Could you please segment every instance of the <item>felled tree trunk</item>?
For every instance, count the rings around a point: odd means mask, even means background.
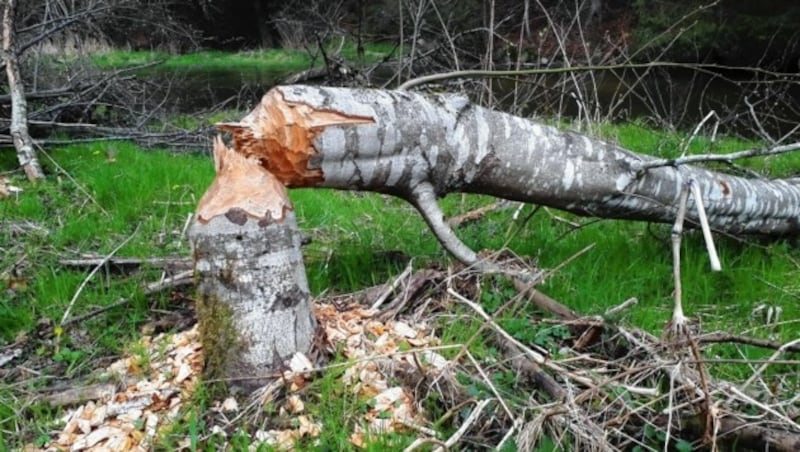
[[[236,150],[259,159],[268,170],[289,187],[317,186],[353,190],[368,190],[396,195],[414,204],[445,247],[464,263],[478,264],[478,256],[458,239],[444,221],[436,198],[452,192],[472,192],[555,207],[583,215],[672,223],[683,184],[693,178],[700,186],[711,227],[732,233],[783,235],[800,233],[800,186],[789,181],[746,179],[686,165],[641,169],[654,158],[630,152],[605,142],[471,104],[464,96],[427,96],[401,91],[285,86],[272,89],[249,115],[238,123],[218,126],[232,133]],[[689,203],[689,217],[696,216],[695,204]]]
[[[11,116],[10,131],[17,154],[19,163],[25,172],[29,180],[33,181],[44,178],[44,174],[36,156],[32,140],[28,131],[27,120],[27,103],[24,93],[24,88],[19,69],[14,42],[14,20],[16,0],[6,0],[2,21],[3,29],[3,57],[5,61],[12,108]]]
[[[246,157],[228,148],[218,138],[213,146],[217,176],[200,201],[189,235],[193,250],[198,297],[197,312],[205,359],[205,378],[224,379],[233,387],[248,390],[262,385],[268,378],[256,378],[267,374],[296,352],[308,353],[316,325],[311,311],[309,291],[300,248],[301,238],[285,188],[253,158]]]

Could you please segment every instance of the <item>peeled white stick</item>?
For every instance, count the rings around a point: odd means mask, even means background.
[[[709,256],[712,271],[721,271],[721,265],[713,240],[701,193],[699,186],[694,179],[690,179],[689,185],[694,199],[699,220]]]

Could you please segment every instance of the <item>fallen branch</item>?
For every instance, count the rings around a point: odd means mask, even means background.
[[[193,283],[193,271],[189,270],[177,274],[171,277],[165,278],[161,281],[148,284],[143,288],[143,295],[149,295],[173,288],[189,285]],[[85,321],[96,316],[113,309],[124,306],[131,302],[132,298],[121,298],[118,301],[85,314],[69,318],[61,322],[61,326],[65,328],[73,324]]]
[[[697,342],[702,344],[719,343],[735,343],[776,350],[782,349],[787,352],[800,353],[800,344],[784,344],[777,341],[756,338],[732,334],[718,331],[701,335],[695,338]]]
[[[138,224],[133,233],[124,240],[108,254],[102,262],[95,266],[91,272],[86,276],[77,289],[70,301],[62,317],[60,324],[61,327],[64,327],[66,322],[75,303],[84,288],[88,282],[105,264],[105,262],[109,259],[132,239],[138,231],[139,226]]]
[[[143,266],[147,266],[176,271],[184,271],[192,268],[192,263],[190,259],[182,257],[142,258],[124,258],[86,257],[75,259],[63,259],[59,260],[59,264],[63,266],[83,268],[93,268],[99,266],[124,272],[129,272],[138,269]]]

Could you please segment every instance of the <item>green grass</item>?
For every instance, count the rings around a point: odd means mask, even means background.
[[[127,143],[95,143],[55,149],[42,159],[49,174],[47,181],[33,186],[14,173],[11,182],[26,190],[17,197],[0,200],[0,220],[31,221],[48,230],[15,236],[6,228],[0,230],[0,283],[7,287],[16,262],[22,286],[0,292],[0,346],[11,342],[22,333],[34,338],[42,320],[57,325],[87,273],[59,266],[58,260],[90,253],[105,255],[129,238],[117,256],[190,255],[182,233],[185,222],[213,177],[212,160],[204,155],[178,155],[163,151],[145,151]],[[499,249],[504,245],[550,269],[590,244],[595,247],[551,277],[540,289],[583,314],[599,314],[633,296],[640,302],[615,320],[659,333],[670,317],[672,278],[669,226],[617,221],[595,221],[541,208],[527,223],[511,220],[512,210],[499,211],[459,229],[458,234],[473,249]],[[313,293],[350,291],[392,279],[412,257],[416,267],[450,261],[414,209],[401,200],[380,195],[305,189],[291,191],[301,228],[314,239],[305,249],[307,271]],[[744,242],[717,236],[724,272],[710,273],[702,238],[691,232],[683,243],[684,298],[687,315],[702,319],[704,331],[723,330],[786,341],[800,336],[797,322],[771,328],[751,312],[761,304],[783,308],[782,319],[800,319],[800,287],[796,278],[800,253],[794,244]],[[57,340],[36,342],[35,355],[54,362],[64,377],[88,374],[102,357],[137,350],[138,329],[155,308],[171,309],[167,295],[142,297],[141,284],[159,279],[158,269],[147,269],[130,277],[95,274],[75,302],[70,315],[79,315],[124,297],[133,299],[126,307],[110,311],[65,332]],[[343,395],[333,373],[312,382],[320,399],[308,407],[325,425],[322,442],[330,448],[350,447],[337,422],[353,423],[364,402]],[[19,389],[0,384],[0,443],[12,441],[8,432],[21,428],[28,443],[48,434],[60,412],[37,404],[26,407],[21,418],[15,410],[20,409]],[[675,155],[682,137],[653,132],[635,124],[601,128],[601,134],[632,149],[659,155]],[[541,313],[520,308],[500,316],[499,322],[520,339],[551,348],[562,332],[538,321]],[[200,437],[204,431],[202,412],[208,398],[199,392],[197,404],[164,440],[166,448],[175,437]],[[465,342],[480,325],[476,320],[455,321],[466,311],[456,310],[444,316],[440,335],[445,343]],[[757,170],[789,175],[800,166],[799,156],[791,155],[747,163]],[[505,281],[485,282],[481,300],[488,311],[497,309],[511,294]],[[490,202],[489,197],[456,195],[443,199],[443,208],[450,216]],[[699,138],[688,152],[728,151],[750,147],[748,143],[726,138],[712,145]],[[712,373],[727,378],[740,378],[750,370],[740,365],[712,366]],[[373,448],[406,446],[411,437],[376,438]],[[498,353],[480,337],[471,345],[474,356],[483,357]],[[12,152],[0,153],[0,172],[16,167]],[[733,347],[717,346],[713,350],[718,357],[741,358]],[[764,358],[768,352],[742,347],[747,358]],[[33,379],[27,386],[34,390],[43,380]],[[576,230],[564,220],[584,224]],[[498,387],[504,387],[504,375],[498,375]],[[520,218],[533,211],[528,205]],[[476,392],[486,389],[474,382]]]
[[[312,63],[312,56],[304,50],[280,49],[265,49],[239,52],[235,53],[209,50],[183,54],[171,54],[159,51],[133,51],[117,50],[96,54],[91,57],[95,65],[102,69],[115,69],[138,66],[159,62],[159,70],[224,71],[250,71],[273,72],[296,71],[307,69]],[[385,43],[365,43],[364,59],[367,63],[379,61],[396,51],[393,45]],[[356,44],[348,42],[341,48],[341,56],[351,62],[359,61]],[[338,49],[338,45],[330,44],[326,50],[330,52]],[[322,64],[322,56],[318,55],[314,64]]]

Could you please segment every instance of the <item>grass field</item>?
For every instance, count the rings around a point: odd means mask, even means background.
[[[111,50],[94,54],[91,59],[100,69],[117,69],[158,63],[158,70],[196,70],[211,71],[215,70],[236,71],[248,71],[257,70],[266,72],[275,71],[284,73],[306,69],[313,63],[321,65],[323,61],[321,54],[313,55],[304,50],[278,49],[263,49],[235,53],[219,51],[201,51],[183,54],[171,54],[159,51],[139,51]],[[364,51],[364,62],[369,63],[379,61],[397,51],[392,44],[380,43],[366,43]],[[359,58],[355,43],[347,42],[341,48],[338,56],[352,62],[357,62]],[[339,50],[339,42],[329,44],[325,50],[330,54]]]
[[[206,154],[178,155],[162,150],[143,150],[129,143],[116,142],[76,145],[53,150],[41,157],[49,175],[46,181],[35,186],[24,181],[20,172],[8,173],[12,183],[25,189],[20,195],[0,200],[0,284],[0,346],[26,335],[34,338],[43,325],[57,325],[69,308],[74,316],[128,297],[133,300],[123,308],[113,309],[49,340],[34,341],[36,348],[27,352],[41,360],[50,375],[35,375],[25,382],[0,383],[0,442],[12,447],[47,438],[60,411],[35,403],[26,403],[24,395],[38,387],[86,375],[136,343],[140,326],[156,312],[176,308],[168,294],[146,297],[141,294],[142,283],[158,280],[160,272],[153,268],[122,278],[98,273],[70,305],[87,273],[60,266],[59,259],[79,257],[85,254],[106,255],[123,243],[116,257],[189,256],[183,229],[200,196],[213,178],[212,162]],[[633,296],[640,300],[617,320],[658,334],[671,316],[672,275],[669,226],[615,221],[594,221],[543,208],[523,223],[533,208],[527,205],[517,221],[512,220],[513,209],[501,210],[457,230],[460,237],[474,249],[499,249],[505,246],[545,268],[553,268],[588,245],[595,247],[550,278],[540,289],[582,314],[599,314]],[[451,261],[413,209],[403,201],[380,195],[305,189],[291,191],[301,228],[314,239],[305,249],[307,271],[313,293],[344,293],[393,279],[412,257],[416,268]],[[703,243],[697,234],[689,234],[683,245],[684,298],[687,315],[701,319],[704,331],[722,330],[785,341],[800,338],[800,286],[797,281],[800,257],[796,243],[746,241],[717,236],[724,272],[711,274]],[[675,155],[683,137],[650,131],[635,124],[601,129],[599,133],[631,149],[657,155]],[[339,397],[334,372],[313,382],[322,395],[313,410],[324,414],[326,427],[344,420],[355,401]],[[746,162],[752,169],[784,176],[800,169],[800,155]],[[442,202],[446,212],[452,216],[492,202],[486,197],[451,195]],[[749,144],[731,139],[712,144],[702,139],[693,143],[689,152],[723,152],[744,148]],[[186,434],[203,428],[199,415],[207,401],[200,390],[198,403],[175,429]],[[771,352],[745,347],[718,346],[712,350],[717,357],[760,358]],[[477,326],[455,322],[441,326],[442,337],[456,342],[471,334]],[[731,364],[711,368],[714,374],[737,381],[752,369]],[[781,307],[783,324],[766,325],[757,307]],[[488,310],[508,293],[499,283],[494,293],[490,284],[482,298]],[[330,428],[322,443],[332,450],[349,444]],[[380,438],[371,448],[406,445],[412,437]],[[512,316],[501,318],[513,333],[527,338],[531,325],[515,325]],[[9,172],[17,166],[12,152],[0,153],[0,172]],[[8,222],[31,222],[41,228],[22,233],[12,231]],[[475,356],[488,352],[476,342]]]

